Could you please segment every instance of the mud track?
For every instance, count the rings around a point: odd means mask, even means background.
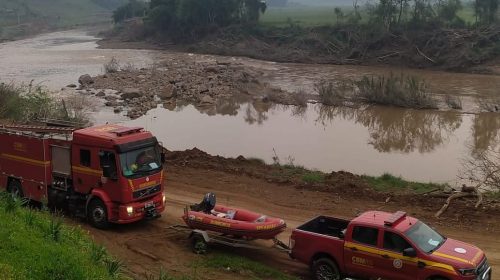
[[[350,218],[365,210],[374,209],[392,211],[401,209],[424,220],[448,236],[472,243],[485,250],[494,271],[493,279],[500,278],[500,241],[497,236],[500,231],[497,209],[470,210],[465,203],[459,202],[439,220],[434,219],[433,214],[442,205],[437,202],[424,204],[422,200],[413,200],[400,197],[388,203],[380,196],[373,196],[368,193],[353,195],[346,191],[338,192],[298,187],[289,182],[285,183],[270,182],[264,178],[231,172],[227,167],[219,168],[212,163],[202,164],[198,159],[191,157],[190,161],[179,161],[171,162],[167,169],[166,189],[167,201],[167,209],[163,216],[158,220],[114,227],[106,232],[85,226],[97,242],[106,246],[110,252],[126,263],[127,274],[136,279],[144,279],[145,273],[157,273],[161,267],[176,275],[196,276],[200,279],[248,279],[246,275],[238,275],[233,272],[198,269],[192,264],[208,256],[199,256],[192,253],[186,235],[173,233],[166,228],[175,224],[182,224],[181,217],[185,205],[199,201],[206,192],[215,192],[220,203],[246,208],[286,219],[288,226],[287,231],[279,236],[286,244],[292,228],[319,214],[333,215]],[[233,252],[261,262],[303,279],[309,279],[307,267],[292,260],[286,254],[275,251],[257,251],[228,249],[221,247],[214,250]]]

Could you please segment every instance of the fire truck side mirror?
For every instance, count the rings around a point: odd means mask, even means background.
[[[161,155],[161,160],[162,164],[165,164],[166,162],[166,156],[164,152],[162,152]]]

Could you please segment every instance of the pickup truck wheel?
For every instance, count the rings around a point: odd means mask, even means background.
[[[87,217],[90,223],[95,227],[101,229],[105,229],[109,228],[110,224],[109,225],[107,211],[105,204],[99,199],[93,199],[89,204],[87,210]]]
[[[314,278],[317,280],[340,280],[341,278],[340,272],[337,266],[334,261],[329,258],[321,258],[317,260],[313,263],[312,271],[313,269]]]
[[[8,189],[11,194],[12,198],[16,201],[23,198],[24,197],[22,189],[22,187],[19,181],[15,180],[11,180],[9,183]]]

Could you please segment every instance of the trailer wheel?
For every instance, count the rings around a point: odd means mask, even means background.
[[[191,239],[192,249],[195,254],[206,254],[208,250],[208,245],[203,236],[202,236],[198,234],[194,234]]]
[[[314,279],[319,280],[340,280],[341,278],[340,272],[337,265],[329,258],[321,258],[316,261],[313,264],[312,270],[314,275]]]
[[[105,204],[99,199],[94,199],[90,201],[90,202],[87,209],[87,217],[90,223],[95,227],[101,229],[105,229],[109,228],[110,224],[109,225],[107,211]]]
[[[17,180],[10,180],[9,184],[8,185],[8,190],[11,194],[12,198],[17,201],[18,200],[23,198],[24,196],[22,189],[21,183]]]

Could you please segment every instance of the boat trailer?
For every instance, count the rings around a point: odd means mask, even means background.
[[[289,254],[291,252],[291,248],[286,244],[275,237],[272,239],[273,243],[272,247],[261,245],[253,242],[258,239],[248,239],[229,236],[219,233],[196,229],[192,229],[184,225],[175,225],[167,227],[167,229],[176,232],[188,234],[189,239],[194,253],[199,254],[203,254],[207,253],[209,246],[216,244],[236,248],[245,248],[255,250],[277,250],[281,252]]]

